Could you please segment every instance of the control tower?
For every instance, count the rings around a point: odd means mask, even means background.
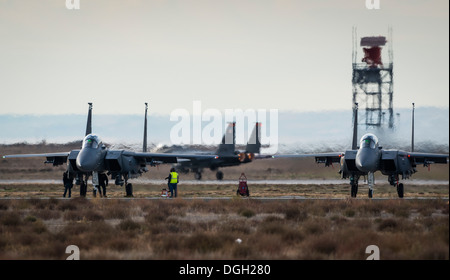
[[[353,71],[352,78],[353,100],[352,104],[358,103],[361,111],[365,112],[365,122],[366,128],[380,128],[388,126],[391,130],[394,126],[393,109],[393,70],[391,29],[389,29],[389,41],[384,36],[362,37],[359,42],[359,46],[363,51],[363,57],[357,62],[357,46],[358,40],[356,36],[356,30],[354,27],[353,32],[353,61],[352,65]],[[388,43],[388,54],[383,57],[383,52],[382,48]]]

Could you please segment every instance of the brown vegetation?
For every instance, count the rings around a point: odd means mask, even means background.
[[[439,198],[428,200],[397,200],[396,189],[386,184],[386,177],[377,178],[375,197],[392,198],[388,200],[367,200],[367,188],[362,186],[358,194],[362,199],[349,199],[349,186],[345,180],[342,185],[252,185],[250,180],[273,179],[338,179],[338,166],[327,168],[315,164],[313,159],[269,159],[223,169],[226,179],[236,180],[236,184],[219,184],[197,185],[183,184],[183,179],[193,180],[193,174],[182,174],[178,189],[179,199],[140,199],[160,196],[170,165],[163,165],[153,168],[141,178],[161,180],[161,184],[150,184],[137,180],[133,181],[135,199],[80,199],[77,185],[72,189],[72,199],[59,199],[64,191],[61,184],[0,184],[0,197],[13,199],[0,199],[0,259],[66,259],[66,246],[73,245],[80,247],[80,259],[366,259],[366,246],[377,245],[380,249],[380,259],[449,259],[448,184],[427,186],[405,185],[407,198],[422,197]],[[0,179],[60,179],[65,166],[55,167],[43,164],[44,158],[0,160]],[[79,143],[60,145],[42,143],[38,145],[0,145],[0,154],[60,152],[79,148]],[[448,165],[433,165],[430,172],[419,166],[415,179],[449,180]],[[250,199],[236,197],[237,181],[242,171],[249,177]],[[252,198],[257,197],[278,197],[295,196],[322,198],[318,200],[277,199],[264,201]],[[110,185],[108,189],[108,198],[123,198],[124,188]],[[215,179],[215,173],[205,169],[203,179]],[[201,198],[208,196],[218,198],[207,201]],[[330,198],[345,198],[337,201]]]
[[[64,200],[51,198],[41,199],[0,200],[0,259],[64,259],[69,255],[64,252],[68,245],[78,245],[81,259],[360,259],[367,259],[366,246],[373,245],[379,246],[381,259],[449,259],[449,209],[448,200],[312,200],[303,201],[293,200],[282,200],[264,201],[249,199],[213,200],[208,201],[179,199],[166,200],[128,199],[114,199],[100,200],[75,198]],[[239,238],[241,243],[235,242]]]

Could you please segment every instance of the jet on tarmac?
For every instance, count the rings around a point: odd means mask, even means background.
[[[248,142],[245,151],[241,151],[235,150],[235,128],[236,122],[231,122],[228,126],[220,144],[216,152],[218,158],[206,158],[202,157],[196,158],[192,158],[188,161],[182,161],[172,166],[179,172],[187,173],[190,171],[195,173],[195,179],[200,180],[202,176],[202,172],[204,168],[208,168],[212,171],[217,170],[216,177],[219,181],[223,179],[223,172],[217,169],[222,167],[235,166],[245,163],[252,162],[255,158],[259,158],[259,156],[254,154],[259,154],[261,145],[260,140],[260,129],[261,123],[257,122],[256,123]],[[232,143],[228,143],[232,141]]]
[[[355,102],[354,113],[353,136],[352,149],[344,152],[336,152],[316,154],[288,155],[274,155],[273,158],[294,157],[315,157],[316,163],[324,163],[326,167],[335,163],[340,163],[340,173],[342,179],[349,178],[351,187],[351,197],[356,197],[358,190],[358,184],[360,176],[367,176],[369,189],[368,196],[372,199],[374,184],[375,184],[374,173],[379,170],[383,175],[388,176],[389,183],[397,188],[398,197],[403,198],[404,194],[404,184],[399,182],[401,175],[401,179],[407,179],[413,174],[417,172],[416,168],[417,164],[422,164],[428,166],[435,163],[440,164],[448,164],[449,154],[422,153],[414,152],[414,104],[413,102],[412,123],[412,129],[411,152],[396,150],[384,150],[379,145],[378,138],[373,134],[369,133],[362,136],[358,148],[357,143],[357,116],[358,104]]]
[[[124,150],[111,150],[106,147],[98,136],[92,133],[92,103],[89,103],[88,117],[86,129],[86,134],[83,140],[81,149],[58,153],[27,154],[6,155],[2,158],[46,157],[45,163],[50,163],[56,166],[67,163],[67,169],[70,178],[76,178],[76,185],[80,185],[80,195],[85,197],[89,177],[92,176],[93,185],[98,185],[98,174],[103,173],[107,173],[114,180],[116,185],[125,186],[126,190],[126,196],[133,196],[133,191],[132,184],[127,182],[129,179],[136,178],[148,171],[147,165],[154,166],[159,164],[176,163],[182,160],[186,161],[203,159],[208,160],[218,159],[218,155],[197,155],[165,153],[147,153],[147,114],[148,104],[145,102],[145,115],[144,130],[143,151],[139,152]]]

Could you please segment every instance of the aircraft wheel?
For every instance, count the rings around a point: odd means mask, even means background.
[[[404,196],[404,186],[401,182],[399,185],[398,183],[397,190],[398,196],[399,198],[403,198]]]
[[[355,197],[357,196],[358,186],[359,185],[354,184],[352,185],[351,186],[351,197]]]
[[[133,188],[131,183],[128,183],[125,188],[126,192],[126,197],[133,197]]]
[[[217,180],[222,180],[224,175],[223,176],[223,172],[221,171],[217,171],[216,176]]]
[[[80,196],[82,197],[86,197],[87,190],[87,186],[84,182],[83,180],[80,185]]]
[[[373,197],[373,190],[371,189],[369,189],[368,197],[371,198]]]
[[[202,176],[202,175],[200,172],[196,172],[195,175],[195,179],[197,180],[201,180]]]

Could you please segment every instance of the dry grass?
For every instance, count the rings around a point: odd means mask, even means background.
[[[348,198],[350,190],[346,181],[341,185],[250,185],[251,199],[236,198],[237,179],[243,171],[250,180],[269,179],[338,179],[338,167],[328,168],[314,164],[314,159],[279,159],[275,160],[262,160],[236,167],[224,168],[225,179],[236,179],[236,184],[189,185],[180,183],[178,190],[180,198],[171,200],[165,199],[138,199],[160,196],[170,165],[163,165],[145,174],[143,179],[161,179],[161,185],[134,183],[134,194],[137,199],[79,199],[79,188],[74,186],[71,199],[55,199],[62,196],[63,186],[51,184],[0,184],[0,197],[8,197],[13,199],[0,199],[0,259],[65,259],[68,255],[65,250],[68,245],[78,245],[81,259],[366,259],[365,250],[368,245],[378,245],[381,259],[449,259],[449,222],[448,185],[419,186],[405,185],[406,197],[434,197],[447,199],[415,200],[398,200],[395,188],[387,185],[385,176],[376,180],[375,197],[394,198],[387,200],[367,200],[367,187],[361,187],[358,196],[365,199],[352,199],[332,200],[327,198]],[[45,159],[0,159],[0,179],[60,179],[65,167],[54,167],[42,164]],[[78,142],[66,145],[0,145],[0,154],[68,151],[79,148]],[[413,178],[422,179],[449,180],[448,165],[434,165],[429,172],[421,166]],[[300,201],[291,199],[261,201],[252,197],[267,197],[294,196],[315,197],[322,199]],[[124,191],[122,187],[109,186],[108,197],[113,198],[123,197]],[[215,173],[205,169],[203,179],[215,179]],[[229,198],[206,201],[200,198],[207,196]],[[181,179],[193,179],[193,174],[182,174]],[[241,243],[234,242],[239,238]]]
[[[352,200],[264,201],[248,199],[216,200],[206,201],[197,199],[151,200],[142,199],[126,200],[92,200],[76,198],[71,200],[35,199],[0,200],[0,259],[66,259],[65,248],[69,245],[78,245],[82,259],[366,259],[365,249],[369,245],[378,245],[381,259],[449,259],[449,209],[448,200]],[[239,238],[241,243],[234,242]]]

